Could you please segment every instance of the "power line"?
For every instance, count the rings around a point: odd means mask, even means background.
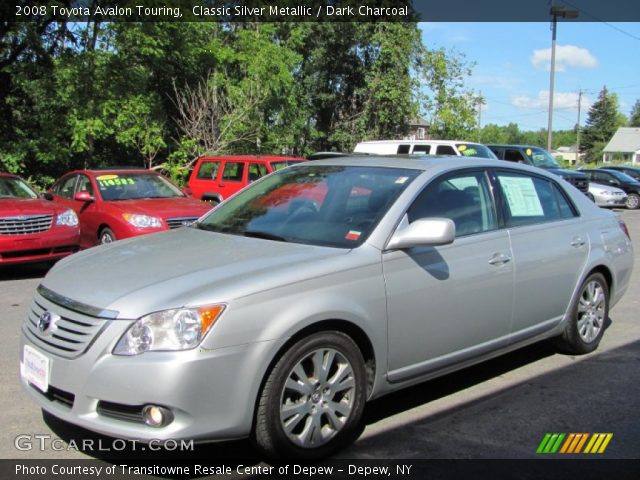
[[[640,41],[640,37],[639,37],[624,30],[596,16],[585,10],[580,8],[568,1],[564,0],[560,0],[561,2],[574,8],[578,10],[582,13],[591,18],[598,21],[623,34],[635,40]]]

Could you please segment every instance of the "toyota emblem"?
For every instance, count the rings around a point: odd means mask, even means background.
[[[44,311],[40,316],[38,320],[38,324],[37,325],[39,330],[43,333],[47,333],[54,329],[56,323],[61,317],[49,311]]]

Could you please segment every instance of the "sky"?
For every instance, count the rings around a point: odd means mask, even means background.
[[[472,75],[466,81],[466,86],[485,98],[486,104],[482,106],[481,125],[489,123],[504,125],[514,121],[523,130],[547,129],[550,73],[551,23],[420,23],[424,44],[430,48],[445,48],[465,55],[467,61],[475,63]],[[640,23],[570,22],[559,22],[557,30],[556,63],[553,130],[572,129],[577,120],[578,91],[583,90],[580,124],[584,126],[589,108],[604,85],[618,96],[621,112],[628,116],[635,101],[640,98]]]

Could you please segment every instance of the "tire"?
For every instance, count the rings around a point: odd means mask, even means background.
[[[626,205],[627,209],[636,209],[640,208],[640,195],[639,195],[635,193],[630,193],[627,198]]]
[[[599,273],[593,273],[582,283],[577,297],[574,301],[571,308],[571,316],[565,330],[559,339],[559,347],[567,353],[578,355],[593,352],[598,346],[604,333],[609,310],[609,291],[607,283],[603,275]]]
[[[253,440],[266,455],[272,458],[315,460],[323,458],[340,448],[354,441],[360,433],[360,422],[366,398],[367,382],[363,356],[355,342],[343,332],[328,331],[314,334],[299,341],[289,348],[279,359],[266,378],[259,398],[254,425]]]
[[[106,227],[100,231],[98,238],[98,245],[101,245],[111,243],[115,241],[116,241],[116,237],[114,233],[110,228]]]

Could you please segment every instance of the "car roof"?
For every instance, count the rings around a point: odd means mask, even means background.
[[[521,148],[533,148],[544,149],[543,147],[535,146],[536,145],[520,144],[496,144],[490,143],[492,144],[486,144],[487,147],[500,147]]]
[[[604,166],[597,168],[600,169],[607,170],[629,169],[635,171],[640,171],[640,167],[625,165],[615,165],[611,166]]]
[[[21,178],[17,175],[4,172],[0,172],[0,177],[15,178]]]
[[[198,161],[209,160],[222,160],[249,161],[259,163],[263,163],[275,161],[281,161],[294,160],[303,161],[306,159],[299,157],[288,156],[268,155],[219,155],[217,156],[203,156],[198,159]]]
[[[473,144],[482,145],[478,142],[472,142],[460,140],[373,140],[369,141],[363,141],[358,144],[400,144],[400,143],[421,145],[422,144],[441,144],[445,145],[456,144]]]
[[[434,175],[454,169],[479,167],[516,169],[546,176],[554,176],[539,168],[503,160],[473,157],[433,155],[407,156],[389,155],[359,156],[354,156],[317,160],[312,162],[294,166],[289,168],[302,168],[313,165],[382,167],[419,170],[432,173]]]
[[[65,173],[63,176],[66,176],[74,174],[104,175],[115,174],[129,174],[133,173],[140,174],[147,174],[160,175],[159,173],[153,170],[146,169],[139,167],[115,167],[113,168],[102,168],[90,169],[76,170]]]

